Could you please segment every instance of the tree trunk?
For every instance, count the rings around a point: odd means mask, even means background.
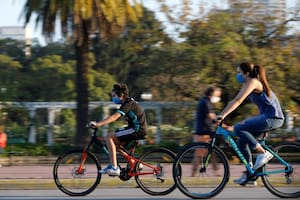
[[[77,63],[76,70],[76,91],[77,95],[76,124],[76,133],[75,140],[74,142],[76,146],[83,146],[88,138],[88,130],[86,127],[87,122],[88,118],[88,106],[89,102],[88,97],[88,70],[89,66],[88,59],[88,50],[89,52],[88,43],[88,34],[86,33],[81,44],[76,44],[75,42],[75,50]]]

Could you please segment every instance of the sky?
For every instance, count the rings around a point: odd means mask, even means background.
[[[24,24],[24,16],[22,17],[21,15],[22,9],[26,0],[1,0],[0,7],[0,15],[1,13],[0,22],[0,27],[5,26],[23,26]],[[30,23],[28,26],[31,31],[30,31],[29,35],[33,38],[38,38],[39,42],[43,45],[45,44],[45,41],[41,35],[41,31],[40,29],[35,27],[35,23],[32,19]],[[158,12],[159,7],[158,6],[156,2],[156,0],[139,0],[142,1],[145,6],[150,8],[158,13],[156,16],[161,17]],[[193,0],[197,2],[204,2],[205,5],[209,5],[209,2],[214,4],[221,4],[219,3],[223,0]],[[295,6],[295,0],[287,0],[287,8]],[[169,0],[171,3],[177,5],[180,0]],[[296,28],[298,30],[300,30],[300,22],[298,22]]]

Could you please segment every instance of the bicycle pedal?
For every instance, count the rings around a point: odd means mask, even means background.
[[[113,177],[118,177],[119,175],[108,174],[108,176]]]

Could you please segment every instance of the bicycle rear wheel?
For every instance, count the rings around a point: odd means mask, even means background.
[[[56,184],[59,189],[66,194],[72,196],[83,196],[88,194],[92,192],[96,187],[99,183],[101,179],[101,174],[97,172],[101,169],[100,164],[98,160],[95,155],[88,151],[87,154],[83,154],[83,149],[80,150],[73,150],[59,156],[54,165],[53,172],[53,176]]]
[[[189,197],[196,199],[201,199],[210,198],[220,193],[228,182],[230,174],[228,160],[226,156],[221,149],[216,146],[213,149],[210,158],[206,159],[208,155],[207,155],[209,144],[200,142],[198,143],[193,143],[186,146],[177,156],[174,163],[173,168],[173,176],[177,186],[182,193]],[[206,160],[208,163],[205,169],[205,163],[202,162]]]
[[[139,175],[135,176],[136,182],[141,189],[145,192],[151,195],[165,195],[171,193],[176,187],[172,177],[172,168],[173,162],[176,156],[173,152],[165,148],[159,148],[151,151],[147,152],[140,157],[138,162],[136,166],[136,170]]]
[[[296,198],[300,197],[300,143],[286,143],[278,146],[274,149],[280,157],[291,165],[292,169],[289,173],[288,168],[284,165],[278,159],[274,158],[266,164],[262,170],[269,175],[262,176],[262,180],[266,188],[273,194],[279,197],[284,198]],[[278,171],[282,171],[282,173],[278,173]]]

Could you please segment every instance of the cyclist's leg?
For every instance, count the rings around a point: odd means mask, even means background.
[[[128,140],[133,138],[133,134],[135,133],[135,130],[130,128],[124,127],[126,128],[122,128],[118,129],[115,133],[108,133],[108,134],[105,139],[106,140],[106,144],[110,153],[110,160],[111,164],[107,166],[108,167],[104,169],[100,172],[102,173],[106,173],[110,175],[119,175],[120,173],[120,169],[118,165],[117,158],[117,154],[116,156],[117,150],[117,146],[120,145],[120,142],[128,141]]]
[[[281,126],[283,122],[283,120],[279,119],[274,119],[266,118],[265,115],[259,115],[254,117],[253,117],[246,120],[239,124],[235,125],[235,131],[238,136],[248,142],[249,145],[252,150],[256,150],[259,154],[260,153],[256,161],[256,164],[254,164],[254,168],[258,168],[260,167],[267,162],[272,158],[272,155],[264,150],[261,145],[257,142],[256,138],[263,132],[267,131],[271,129],[277,128]]]
[[[249,164],[253,163],[252,162],[252,155],[251,150],[255,150],[258,143],[253,134],[251,134],[255,132],[253,128],[253,122],[257,121],[256,120],[256,119],[251,118],[249,119],[239,123],[234,126],[234,131],[239,138],[238,141],[238,145],[243,155]]]
[[[258,154],[258,155],[256,159],[256,163],[255,163],[253,168],[256,169],[260,168],[261,167],[268,162],[273,158],[273,155],[269,152],[263,149],[263,147],[259,144],[258,143],[256,150],[262,153]],[[265,129],[263,130],[259,130],[257,131],[264,132],[281,127],[284,121],[283,119],[271,118],[267,118],[266,121],[267,125]]]
[[[251,150],[256,150],[259,152],[263,153],[264,151],[260,145],[255,138],[259,136],[260,134],[261,133],[256,130],[261,130],[266,129],[267,125],[266,121],[264,117],[264,116],[259,115],[248,119],[235,125],[234,128],[235,133],[239,136],[238,144],[241,151],[243,155],[249,164],[253,166],[252,161],[252,155]],[[247,174],[243,173],[241,177],[239,179],[235,179],[234,182],[238,184],[245,184],[247,179]],[[256,182],[250,182],[248,183],[255,184],[256,184]]]
[[[100,170],[99,172],[103,174],[107,174],[113,176],[118,176],[120,173],[120,168],[118,167],[116,153],[116,146],[115,142],[116,138],[115,133],[108,133],[105,138],[106,145],[108,149],[109,153],[110,160],[110,164],[108,164],[106,168]]]
[[[271,129],[273,126],[268,122],[268,118],[267,118],[263,115],[259,115],[250,118],[239,123],[234,126],[234,130],[235,132],[240,138],[244,144],[248,144],[251,150],[255,150],[259,152],[259,153],[263,153],[264,151],[256,139],[257,137],[261,135],[261,133]]]
[[[191,176],[195,176],[197,175],[197,171],[199,167],[200,163],[202,163],[203,158],[207,153],[207,149],[202,149],[198,148],[200,149],[196,149],[194,153],[194,157],[192,163],[192,172]],[[193,142],[204,142],[209,143],[211,139],[211,137],[210,135],[206,135],[194,134],[193,137]]]
[[[243,155],[247,161],[250,165],[254,165],[252,163],[252,154],[246,139],[243,137],[241,137],[239,138],[237,143],[240,150]]]
[[[117,144],[117,148],[121,145],[127,144],[132,141],[137,139],[136,133],[134,129],[127,127],[123,127],[125,128],[121,128],[116,131],[116,135],[115,142]],[[119,153],[126,154],[126,152],[122,151]],[[129,162],[133,162],[130,164],[132,164],[136,161],[132,160]]]

